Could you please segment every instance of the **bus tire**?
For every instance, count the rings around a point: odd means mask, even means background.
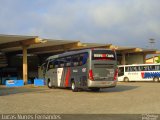
[[[49,89],[53,88],[52,84],[50,80],[48,80],[47,84],[48,88],[51,88]]]
[[[127,77],[125,77],[124,80],[124,82],[129,82],[129,78]]]
[[[90,87],[91,91],[95,92],[99,92],[100,90],[100,88],[91,88]]]
[[[71,88],[73,92],[78,92],[78,88],[76,86],[75,82],[73,80],[71,83]]]
[[[154,77],[153,80],[155,82],[159,82],[159,78],[158,77]]]

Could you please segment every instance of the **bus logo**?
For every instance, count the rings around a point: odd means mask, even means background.
[[[141,77],[144,78],[149,78],[160,77],[160,72],[141,72]]]
[[[86,68],[82,68],[82,72],[86,72]]]

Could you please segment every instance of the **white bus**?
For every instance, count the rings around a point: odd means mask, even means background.
[[[159,82],[160,80],[160,64],[138,64],[136,65],[122,65],[118,66],[118,81],[122,81],[126,82],[131,81],[152,81]]]
[[[51,56],[47,59],[45,64],[42,65],[46,67],[45,74],[44,74],[46,82],[49,88],[59,87],[64,88],[69,87],[71,88],[73,92],[77,92],[80,89],[84,89],[88,88],[94,91],[99,91],[100,89],[101,88],[114,87],[116,86],[118,70],[117,69],[117,59],[115,51],[111,50],[103,49],[88,49],[84,50],[74,51],[64,53],[62,54]]]

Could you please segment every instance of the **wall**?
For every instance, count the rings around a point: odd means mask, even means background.
[[[143,55],[142,54],[138,54],[134,55],[135,54],[129,54],[131,55],[126,55],[126,64],[143,64]]]
[[[38,77],[38,69],[39,63],[40,65],[39,58],[37,56],[28,56],[28,78],[31,78]],[[23,63],[23,59],[22,56],[21,56],[11,55],[13,56],[9,56],[9,66],[7,67],[16,68],[18,69],[18,73],[22,79],[22,74],[23,68],[22,70],[23,66],[22,68]]]

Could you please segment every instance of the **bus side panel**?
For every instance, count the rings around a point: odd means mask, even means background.
[[[118,76],[118,81],[124,81],[125,76],[124,75],[119,77]]]
[[[57,68],[57,79],[58,87],[62,87],[62,80],[63,76],[62,78],[63,74],[64,68]]]
[[[62,76],[61,77],[61,82],[60,80],[61,84],[60,82],[60,87],[69,87],[69,83],[70,75],[70,68],[63,68]]]
[[[51,69],[49,70],[48,70],[45,76],[46,81],[50,80],[52,85],[55,86],[57,86],[58,85],[57,80],[57,69]]]
[[[70,83],[71,73],[71,68],[66,68],[66,72],[64,82],[64,86],[66,87],[70,87]]]
[[[87,88],[87,81],[88,73],[87,75],[88,72],[87,63],[84,65],[76,67],[72,67],[71,70],[71,75],[70,80],[74,80],[77,87],[82,88]]]
[[[87,84],[88,73],[87,75],[88,71],[87,66],[86,64],[82,66],[81,65],[79,72],[80,70],[79,75],[79,87],[82,88],[87,88],[88,85]]]

